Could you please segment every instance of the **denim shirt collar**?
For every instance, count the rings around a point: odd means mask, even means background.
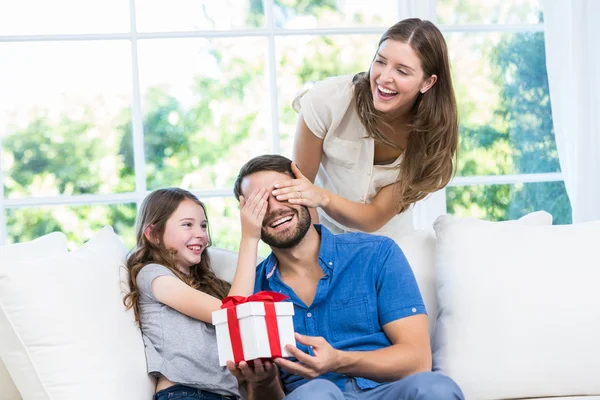
[[[319,254],[319,264],[325,273],[331,272],[335,263],[335,235],[330,232],[325,226],[318,224],[314,224],[314,227],[321,238]],[[274,276],[280,274],[277,268],[278,264],[278,260],[272,251],[265,261],[265,275],[266,279],[270,279]]]

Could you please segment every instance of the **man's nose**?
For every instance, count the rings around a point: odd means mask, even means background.
[[[283,203],[276,199],[276,197],[271,194],[270,194],[267,201],[268,201],[267,214],[273,211],[283,207]]]

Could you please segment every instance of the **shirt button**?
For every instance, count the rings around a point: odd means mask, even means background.
[[[331,266],[333,263],[330,261],[328,264]]]
[[[312,313],[309,312],[306,314],[308,318],[311,318],[312,317]]]
[[[412,311],[414,313],[418,310],[416,308],[412,308],[411,312]]]
[[[371,174],[371,170],[368,170],[367,174],[370,176]]]
[[[361,196],[359,200],[362,202],[364,201],[364,197]]]

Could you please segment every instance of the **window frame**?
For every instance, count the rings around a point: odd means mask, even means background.
[[[131,50],[132,102],[131,106],[135,183],[135,191],[122,193],[43,197],[30,197],[14,199],[5,198],[4,187],[4,169],[0,161],[0,245],[5,244],[7,239],[6,213],[8,209],[45,206],[136,203],[138,207],[149,192],[146,185],[143,121],[139,72],[138,43],[143,40],[177,38],[212,38],[257,36],[267,38],[267,66],[271,119],[270,123],[271,149],[272,153],[280,153],[279,104],[277,85],[277,64],[275,39],[280,36],[309,35],[382,34],[388,27],[357,27],[302,29],[284,29],[275,27],[273,15],[274,0],[263,0],[265,16],[265,26],[261,28],[221,31],[143,32],[137,32],[135,0],[129,0],[130,32],[113,34],[65,34],[0,36],[0,43],[16,42],[71,41],[126,40],[130,42]],[[563,173],[559,172],[547,173],[507,175],[454,177],[447,187],[466,186],[488,184],[511,184],[520,183],[564,181]],[[543,22],[536,24],[493,24],[437,25],[443,33],[466,32],[544,32]],[[436,217],[447,212],[446,189],[441,189],[415,208],[415,224],[417,229],[430,229]],[[414,15],[436,23],[437,17],[436,10],[437,0],[397,0],[397,21]],[[231,189],[220,188],[218,189],[193,191],[200,198],[222,198],[231,197]],[[2,150],[2,135],[0,135],[0,155]]]

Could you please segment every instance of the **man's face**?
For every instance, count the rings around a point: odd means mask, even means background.
[[[269,194],[267,212],[263,221],[261,237],[263,241],[272,247],[285,249],[294,247],[303,239],[311,225],[311,218],[307,207],[298,205],[292,205],[286,201],[282,202],[278,201],[275,197]],[[261,171],[247,176],[242,180],[241,187],[242,194],[246,199],[255,189],[266,188],[269,192],[273,192],[275,183],[290,179],[290,176],[284,173],[272,171]]]

